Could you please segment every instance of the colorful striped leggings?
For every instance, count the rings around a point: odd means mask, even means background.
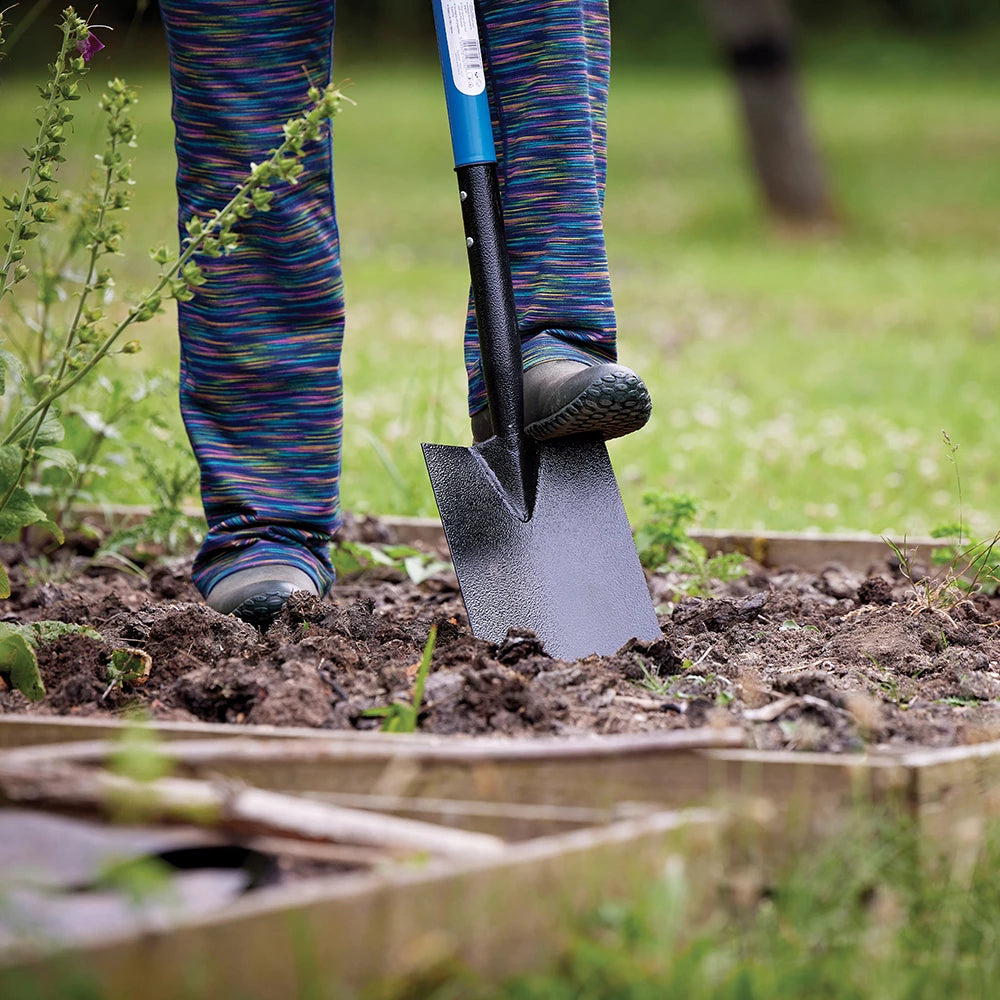
[[[278,189],[270,213],[257,215],[241,226],[242,248],[229,256],[201,262],[209,279],[191,302],[180,304],[182,414],[201,470],[202,495],[210,530],[195,563],[194,580],[203,594],[236,569],[273,563],[291,564],[310,574],[322,594],[333,580],[328,546],[338,525],[342,405],[340,354],[345,317],[329,143],[309,152],[299,184]],[[602,227],[609,41],[607,0],[480,0],[492,77],[492,106],[516,302],[526,367],[559,357],[598,363],[615,358],[615,324]],[[330,80],[334,0],[160,0],[170,56],[180,221],[223,206],[248,168],[281,142],[281,125],[303,110],[308,82]],[[472,311],[464,334],[471,414],[486,405]]]

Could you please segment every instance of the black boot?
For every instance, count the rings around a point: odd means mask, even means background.
[[[296,591],[304,591],[314,595],[318,594],[316,586],[308,575],[296,567],[282,564],[267,564],[239,570],[223,578],[215,585],[206,597],[207,604],[220,613],[233,615],[262,630],[267,629],[279,615],[289,596]]]
[[[625,435],[639,429],[648,421],[651,411],[651,400],[646,386],[635,372],[619,364],[611,363],[591,365],[569,360],[553,360],[536,365],[526,371],[523,376],[524,394],[525,430],[530,437],[540,441],[577,434],[597,434],[605,440]],[[486,441],[493,433],[488,406],[471,416],[474,442]]]

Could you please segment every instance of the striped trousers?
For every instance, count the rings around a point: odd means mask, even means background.
[[[209,280],[190,302],[178,304],[181,345],[180,398],[183,418],[201,471],[201,489],[209,530],[194,566],[194,580],[203,594],[234,570],[279,562],[308,572],[322,594],[334,580],[328,547],[338,525],[342,406],[340,355],[344,326],[343,294],[329,142],[310,149],[297,185],[278,187],[270,210],[240,225],[241,248],[230,256],[200,261]],[[491,79],[491,97],[508,242],[525,366],[563,357],[593,363],[615,359],[615,323],[602,226],[606,157],[606,121],[609,45],[607,0],[480,0]],[[281,140],[281,125],[302,111],[308,82],[330,80],[334,0],[160,0],[170,57],[180,222],[223,206],[253,161],[261,161]],[[470,414],[486,405],[472,308],[464,331]]]

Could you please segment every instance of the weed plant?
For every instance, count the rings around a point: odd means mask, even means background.
[[[401,571],[413,583],[418,585],[440,571],[451,569],[451,564],[443,561],[434,556],[408,545],[381,545],[344,540],[335,542],[331,549],[331,557],[338,579],[376,567],[390,567]]]
[[[697,501],[689,495],[649,492],[642,497],[647,517],[634,534],[641,564],[655,572],[676,573],[682,578],[676,586],[679,591],[689,596],[709,596],[715,584],[729,582],[745,575],[744,556],[738,553],[719,553],[709,556],[704,546],[689,536],[689,529],[693,524],[698,511]]]
[[[899,565],[901,573],[911,586],[916,603],[923,609],[937,609],[945,611],[968,598],[971,593],[982,592],[992,595],[1000,588],[1000,530],[988,538],[974,542],[969,542],[965,518],[961,475],[957,455],[959,448],[946,431],[941,431],[949,460],[954,468],[959,518],[953,523],[939,526],[931,531],[931,537],[948,541],[931,552],[930,561],[938,570],[926,574],[916,572],[915,551],[910,551],[905,539],[899,544],[890,539],[885,539]]]
[[[412,696],[410,705],[394,702],[386,706],[377,706],[362,711],[364,717],[383,718],[382,732],[412,733],[416,731],[422,706],[424,688],[430,668],[437,635],[437,624],[431,626],[421,659],[417,667]]]

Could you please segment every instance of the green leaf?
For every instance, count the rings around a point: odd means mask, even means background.
[[[93,639],[102,640],[101,634],[90,626],[56,621],[40,621],[18,626],[12,626],[20,631],[35,646],[54,641],[65,636],[81,634]]]
[[[36,701],[45,696],[45,689],[38,668],[35,649],[39,646],[67,635],[82,634],[99,640],[103,637],[90,626],[54,621],[42,621],[23,624],[0,623],[0,676],[12,687],[22,692],[29,700]],[[3,573],[3,581],[9,594],[6,573]]]
[[[49,410],[44,419],[38,434],[35,439],[35,444],[36,448],[47,445],[57,444],[63,440],[65,435],[64,429],[59,419],[53,411]]]
[[[77,471],[77,460],[73,453],[65,449],[47,445],[37,449],[37,457],[65,472],[70,477],[75,476]]]
[[[54,528],[61,538],[58,528],[49,522],[46,514],[36,504],[28,492],[21,487],[16,487],[13,492],[7,504],[0,512],[0,538],[6,538],[16,534],[25,527],[36,524],[42,524]]]
[[[22,451],[18,446],[10,444],[0,447],[0,489],[4,494],[17,482],[21,472]]]
[[[401,561],[408,557],[423,555],[420,550],[408,545],[397,544],[381,546],[383,553],[390,559],[394,561]]]
[[[381,731],[386,732],[411,733],[415,732],[417,723],[417,712],[413,708],[398,704],[398,710],[395,714],[388,717]]]
[[[0,622],[0,676],[13,688],[18,690],[31,701],[37,701],[44,697],[45,692],[33,646],[16,626]]]
[[[390,733],[397,732],[414,732],[416,727],[417,713],[412,707],[395,702],[387,706],[379,706],[366,709],[360,714],[364,717],[383,718],[382,732]]]
[[[0,599],[4,599],[10,597],[11,591],[8,574],[5,568],[0,564]]]
[[[142,650],[130,648],[119,648],[112,652],[111,661],[108,667],[108,676],[111,681],[118,684],[141,684],[148,678],[152,664],[152,658],[148,653]]]
[[[44,419],[37,435],[34,440],[34,446],[38,446],[56,444],[63,440],[65,433],[59,419],[53,411],[49,410]],[[14,443],[29,439],[34,431],[36,420],[31,420],[20,433]],[[16,425],[28,413],[30,408],[24,407],[15,417],[11,423]]]
[[[419,555],[406,557],[403,561],[403,566],[406,573],[409,578],[414,584],[418,585],[426,580],[429,576],[433,575],[434,570],[428,568],[429,562],[427,559]]]
[[[961,538],[965,533],[963,526],[959,523],[951,523],[935,527],[930,533],[931,537],[937,539]]]

